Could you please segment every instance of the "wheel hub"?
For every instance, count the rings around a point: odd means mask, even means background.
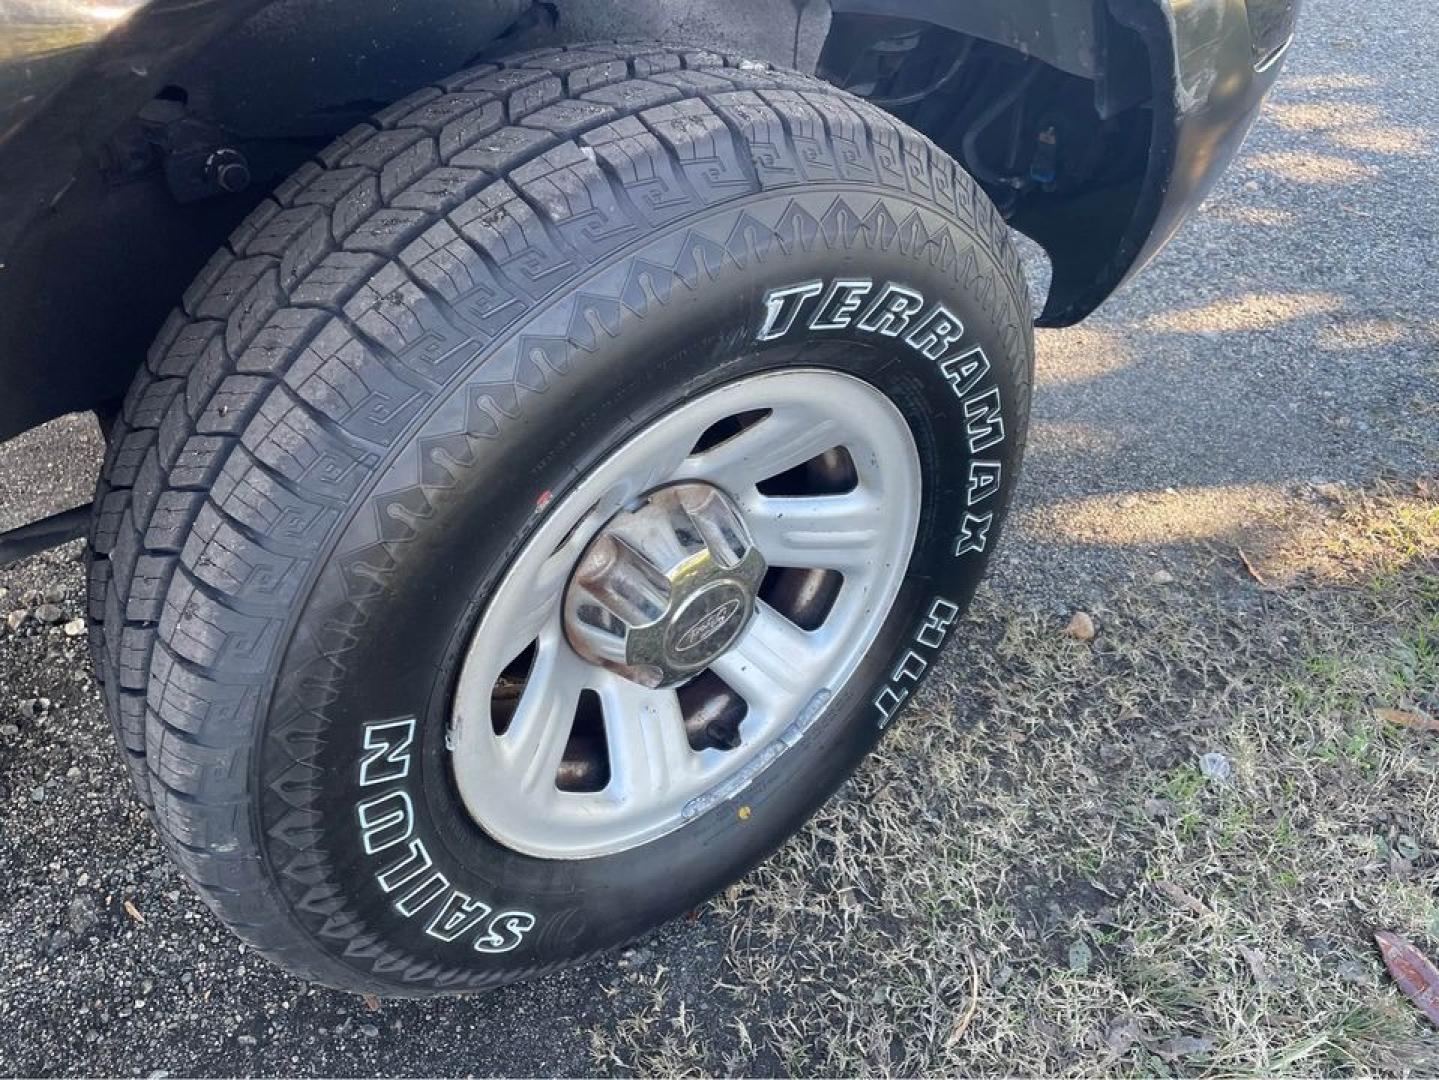
[[[500,845],[539,859],[588,859],[630,850],[678,830],[743,791],[819,724],[881,632],[904,580],[917,533],[922,490],[919,455],[907,419],[882,391],[852,376],[814,369],[757,372],[687,399],[633,433],[550,503],[493,588],[474,630],[455,687],[447,742],[455,784],[473,821]]]
[[[648,688],[676,687],[710,665],[734,644],[754,615],[758,590],[768,568],[736,507],[718,487],[702,482],[680,482],[661,487],[614,516],[591,541],[579,561],[565,595],[563,614],[565,633],[572,647],[583,657]]]

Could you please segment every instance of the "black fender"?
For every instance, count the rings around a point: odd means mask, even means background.
[[[812,71],[828,24],[828,7],[766,0],[393,0],[120,0],[97,6],[86,0],[0,0],[0,139],[0,440],[68,411],[114,408],[169,309],[214,249],[267,191],[325,143],[394,99],[488,56],[535,46],[608,38],[680,39]],[[185,108],[244,148],[253,180],[242,192],[184,202],[154,168],[127,173],[136,119],[149,104],[167,96],[183,96]]]
[[[530,0],[125,0],[0,0],[0,132],[0,440],[70,410],[113,409],[167,311],[205,260],[270,187],[333,137],[414,87],[489,55],[532,46],[620,36],[687,41],[813,71],[834,21],[855,14],[910,19],[989,43],[1042,64],[1091,96],[1096,116],[1128,115],[1147,127],[1143,146],[1124,175],[1020,199],[1005,208],[1010,225],[1036,239],[1050,255],[1054,275],[1040,325],[1065,326],[1085,317],[1160,250],[1235,153],[1281,63],[1299,0]],[[253,182],[241,192],[193,199],[155,168],[133,168],[138,119],[158,98],[244,150]],[[932,135],[922,117],[904,117]]]
[[[1104,117],[1138,107],[1150,111],[1147,149],[1129,176],[1058,198],[1031,197],[1012,209],[1008,223],[1041,243],[1053,263],[1051,289],[1038,325],[1067,327],[1083,319],[1156,256],[1210,189],[1239,148],[1280,68],[1298,18],[1297,0],[971,0],[831,0],[836,17],[847,14],[913,19],[1001,45],[1093,84],[1095,113]]]

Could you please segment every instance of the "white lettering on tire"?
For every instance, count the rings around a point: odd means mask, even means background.
[[[927,614],[913,638],[910,648],[904,653],[891,672],[888,680],[876,693],[873,703],[879,715],[878,726],[884,728],[895,715],[946,640],[950,626],[959,613],[959,606],[939,595],[932,600]]]
[[[960,318],[942,303],[928,303],[920,291],[893,281],[876,288],[870,279],[856,277],[806,281],[769,290],[764,296],[759,341],[781,339],[797,326],[815,334],[852,328],[902,341],[922,357],[933,363],[960,402],[969,453],[977,455],[1001,445],[1006,437],[1000,387],[980,387],[993,368],[981,345],[964,346],[965,328]],[[987,550],[994,512],[976,513],[972,509],[994,495],[1001,487],[1002,463],[997,459],[976,459],[969,461],[964,505],[957,523],[954,556],[981,555]],[[857,320],[853,316],[867,296],[873,297]],[[820,297],[806,321],[800,318],[816,297]]]
[[[849,326],[854,316],[873,287],[872,281],[868,279],[836,279],[830,286],[809,322],[808,329],[818,331],[843,329]]]
[[[1002,445],[1006,437],[1001,389],[996,385],[982,386],[993,368],[981,345],[964,345],[966,330],[960,319],[942,303],[928,303],[920,291],[892,281],[877,288],[869,278],[837,278],[828,283],[813,280],[769,290],[766,294],[758,341],[780,340],[799,325],[809,334],[853,329],[889,338],[899,338],[925,360],[933,363],[959,402],[969,454],[978,455]],[[956,604],[942,596],[935,596],[923,621],[873,700],[881,729],[888,725],[934,660],[960,610]],[[967,464],[964,505],[959,512],[953,551],[955,557],[980,556],[988,549],[995,510],[979,512],[974,509],[1000,491],[1004,467],[999,459],[972,457]],[[815,297],[820,297],[806,321],[800,318]],[[855,315],[866,297],[873,297],[856,320]]]
[[[415,812],[410,795],[403,785],[410,774],[410,752],[415,730],[414,717],[371,722],[364,727],[362,746],[366,752],[359,765],[359,785],[362,789],[384,787],[355,804],[362,848],[368,857],[382,856],[373,876],[381,890],[392,897],[393,908],[406,919],[422,916],[425,934],[440,942],[455,942],[475,931],[471,949],[486,954],[504,953],[516,948],[537,920],[530,912],[510,910],[493,914],[493,906],[453,886],[448,876],[437,867],[423,839],[413,837]]]
[[[823,288],[823,281],[810,281],[768,291],[764,299],[765,309],[764,321],[757,340],[766,341],[783,337],[791,328],[806,300],[819,294]]]

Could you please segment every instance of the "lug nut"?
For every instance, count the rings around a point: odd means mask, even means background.
[[[205,177],[220,191],[231,194],[237,193],[248,187],[251,181],[251,172],[246,158],[239,150],[227,147],[214,150],[205,161]]]

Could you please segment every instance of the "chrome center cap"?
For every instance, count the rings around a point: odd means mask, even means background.
[[[583,657],[649,688],[677,686],[711,664],[737,640],[754,614],[757,594],[767,568],[734,503],[716,487],[701,482],[681,482],[659,488],[609,520],[582,554],[564,597],[563,621],[568,642]]]

